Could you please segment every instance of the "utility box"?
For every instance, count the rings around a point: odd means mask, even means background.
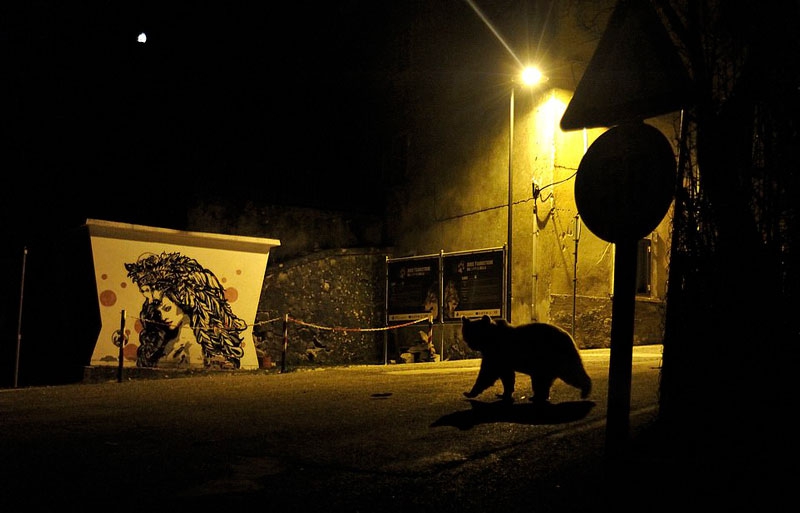
[[[280,245],[280,240],[184,231],[90,219],[87,223],[90,239],[101,327],[91,358],[91,366],[119,366],[121,357],[123,367],[233,369],[259,369],[253,336],[253,329],[270,250]]]

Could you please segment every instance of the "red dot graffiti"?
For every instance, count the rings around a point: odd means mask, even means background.
[[[238,290],[235,288],[231,287],[226,289],[225,290],[225,297],[228,301],[230,303],[234,303],[238,298]]]
[[[117,303],[117,297],[114,291],[110,290],[106,290],[101,292],[99,298],[100,304],[107,307],[112,306]]]

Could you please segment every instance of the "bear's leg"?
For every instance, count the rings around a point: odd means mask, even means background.
[[[530,400],[534,403],[539,404],[545,404],[549,402],[550,390],[555,379],[554,376],[547,374],[538,374],[536,375],[531,375],[531,383],[533,394]]]
[[[503,372],[500,377],[501,381],[503,385],[503,394],[498,396],[505,401],[513,401],[513,394],[515,386],[515,374],[516,374],[514,370],[509,370]]]
[[[581,398],[585,399],[589,396],[592,386],[592,381],[580,362],[579,362],[561,374],[561,378],[564,382],[576,388],[580,389],[581,393]]]
[[[478,375],[472,389],[468,392],[464,392],[464,396],[471,398],[477,397],[481,393],[493,385],[499,377],[495,369],[486,364],[484,359],[481,365]]]

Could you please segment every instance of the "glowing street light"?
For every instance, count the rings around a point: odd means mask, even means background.
[[[506,309],[505,316],[507,321],[511,324],[512,298],[512,251],[513,217],[512,211],[513,207],[513,168],[512,164],[514,131],[514,114],[515,92],[517,84],[521,84],[527,87],[532,87],[546,80],[541,71],[534,67],[526,67],[521,72],[518,81],[513,79],[510,96],[509,119],[508,175],[507,225],[506,257],[507,261],[506,280]]]
[[[526,67],[521,74],[522,83],[527,86],[535,85],[542,81],[543,77],[541,72],[538,68],[532,67]]]

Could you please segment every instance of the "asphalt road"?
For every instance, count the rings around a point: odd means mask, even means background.
[[[519,374],[513,406],[495,402],[500,383],[473,401],[463,397],[477,375],[480,360],[295,370],[284,373],[225,373],[188,377],[0,390],[0,483],[2,487],[2,511],[50,511],[67,507],[84,511],[118,511],[215,510],[235,507],[296,508],[300,511],[439,511],[480,512],[622,510],[624,504],[648,498],[627,488],[635,485],[604,458],[606,398],[609,350],[583,350],[583,360],[595,384],[589,400],[581,400],[578,391],[559,381],[554,386],[549,409],[536,409],[527,399],[531,389],[528,378]],[[630,418],[632,436],[656,418],[661,346],[636,346],[633,353]]]

